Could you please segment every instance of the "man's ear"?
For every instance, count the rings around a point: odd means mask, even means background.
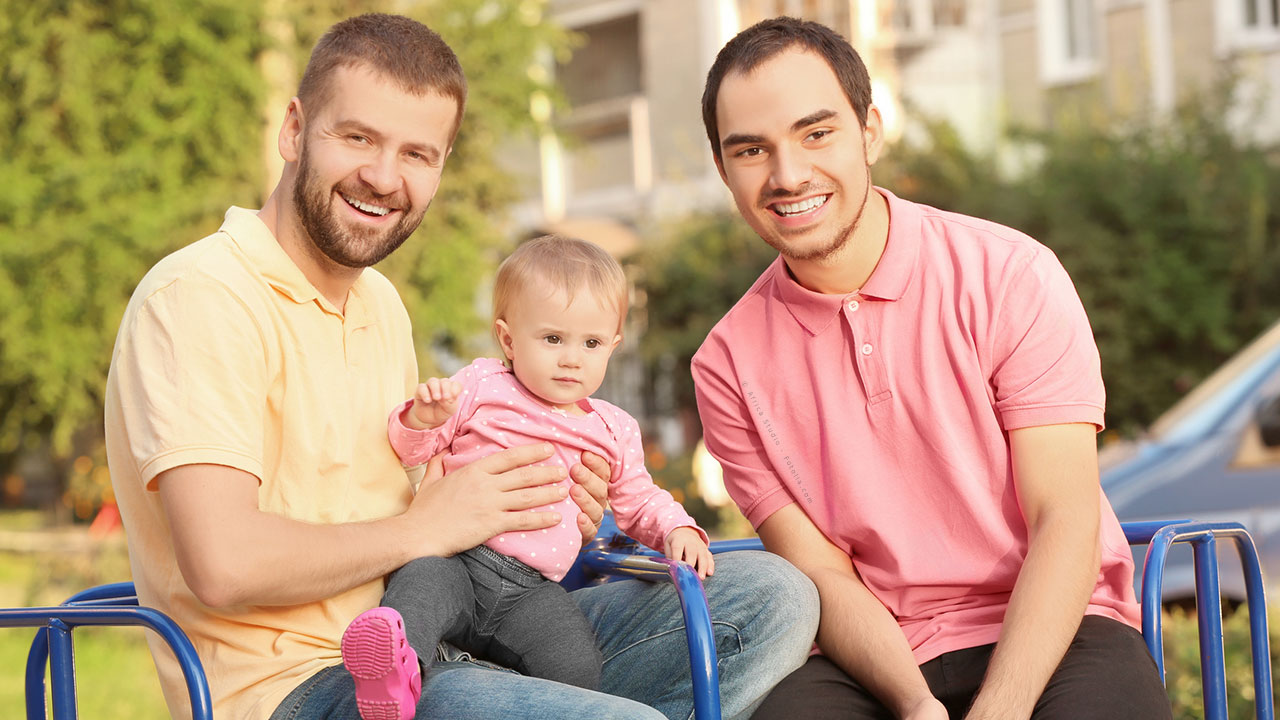
[[[281,157],[287,162],[296,162],[300,158],[302,142],[302,137],[305,127],[305,122],[301,102],[298,97],[293,97],[286,110],[286,114],[278,136],[278,147]]]
[[[514,345],[512,335],[506,321],[500,318],[495,320],[494,325],[494,333],[504,354],[505,358],[509,361],[513,361],[514,357]]]
[[[866,124],[863,129],[864,141],[864,150],[868,167],[875,164],[882,150],[885,137],[885,131],[882,116],[877,106],[872,104],[868,106]]]

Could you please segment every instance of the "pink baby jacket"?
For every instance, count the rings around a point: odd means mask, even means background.
[[[706,534],[668,492],[657,486],[645,467],[641,435],[636,420],[613,404],[590,397],[579,402],[585,416],[575,416],[556,410],[535,397],[519,383],[513,372],[496,359],[481,357],[452,376],[463,388],[455,414],[438,428],[418,431],[405,426],[401,417],[413,400],[399,404],[389,417],[390,444],[407,467],[419,465],[447,448],[444,467],[447,473],[505,448],[549,441],[557,451],[546,463],[558,463],[567,469],[580,462],[585,450],[607,459],[612,469],[608,500],[620,528],[631,537],[662,553],[666,535],[678,527],[693,527],[706,541]],[[583,542],[574,520],[580,510],[570,497],[535,510],[559,512],[563,519],[559,525],[540,530],[502,533],[485,543],[490,548],[528,564],[552,581],[560,581],[572,564]]]

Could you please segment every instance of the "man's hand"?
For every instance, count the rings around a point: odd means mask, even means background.
[[[688,563],[697,570],[699,577],[704,579],[714,573],[714,558],[708,546],[697,531],[689,527],[678,527],[670,532],[665,539],[665,554],[667,558]]]
[[[559,512],[531,510],[558,502],[568,494],[564,486],[553,484],[565,479],[565,470],[557,465],[534,465],[552,456],[552,445],[543,443],[507,449],[482,458],[448,474],[443,473],[442,456],[433,457],[410,507],[402,517],[412,520],[407,542],[420,544],[416,556],[451,555],[476,546],[503,532],[548,528],[562,521]],[[429,535],[420,530],[431,528]]]
[[[461,383],[447,378],[437,378],[433,377],[418,385],[411,407],[405,418],[406,426],[417,430],[437,428],[450,418],[456,410],[462,387]]]
[[[581,464],[575,464],[570,470],[570,475],[575,484],[570,487],[570,496],[579,507],[580,511],[577,517],[577,525],[585,543],[595,537],[602,521],[608,498],[608,484],[611,477],[611,468],[606,460],[590,452],[583,452]]]

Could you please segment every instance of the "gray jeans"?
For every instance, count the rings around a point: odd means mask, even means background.
[[[525,564],[482,545],[450,558],[426,557],[413,560],[391,575],[381,604],[396,609],[404,619],[408,641],[425,664],[435,657],[438,643],[443,640],[464,651],[532,677],[543,678],[594,690],[600,687],[602,657],[591,625],[565,589]]]

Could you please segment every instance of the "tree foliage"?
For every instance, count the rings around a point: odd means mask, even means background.
[[[662,375],[671,381],[674,408],[692,409],[696,404],[689,368],[692,357],[714,325],[741,296],[777,255],[735,212],[696,215],[661,229],[632,260],[636,268],[636,287],[643,292],[646,323],[640,348],[652,376]]]
[[[158,257],[215,227],[227,205],[254,197],[258,152],[258,82],[254,59],[260,48],[257,3],[250,0],[129,0],[38,3],[2,0],[0,43],[5,59],[0,92],[0,187],[0,319],[0,467],[20,449],[47,443],[64,456],[77,429],[95,424],[101,416],[105,375],[119,318],[134,284]]]
[[[460,351],[484,326],[475,313],[477,288],[493,266],[502,237],[502,212],[515,197],[515,183],[498,165],[497,155],[506,139],[533,128],[528,105],[534,91],[549,92],[549,76],[537,70],[546,54],[565,51],[570,36],[545,21],[543,0],[429,0],[413,3],[355,0],[81,0],[34,3],[0,0],[0,46],[6,59],[0,86],[0,119],[8,130],[0,144],[0,295],[0,477],[23,449],[48,447],[69,476],[69,458],[92,450],[99,441],[105,379],[116,330],[127,299],[145,271],[164,255],[215,230],[228,205],[256,207],[275,178],[262,178],[264,121],[277,128],[285,109],[263,105],[271,83],[288,98],[298,78],[264,78],[263,57],[269,51],[291,59],[299,74],[316,39],[335,20],[367,11],[404,12],[435,28],[457,52],[470,82],[468,111],[433,207],[416,236],[380,267],[399,287],[413,320],[419,351],[438,344]]]

